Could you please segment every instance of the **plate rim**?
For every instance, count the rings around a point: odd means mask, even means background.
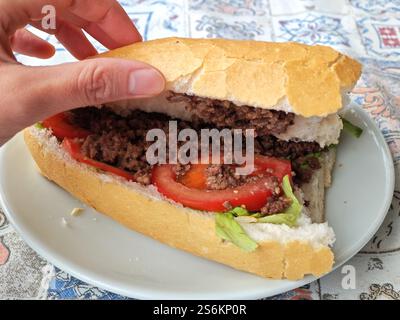
[[[23,224],[21,226],[14,217],[19,216],[12,211],[5,196],[2,183],[0,186],[0,204],[9,222],[17,232],[22,239],[36,252],[43,258],[61,270],[84,282],[119,295],[135,299],[152,299],[156,300],[171,299],[209,299],[213,300],[220,299],[256,299],[269,297],[292,290],[301,286],[308,284],[329,274],[344,264],[358,253],[368,242],[379,229],[383,222],[386,216],[391,204],[395,187],[395,172],[392,154],[381,131],[374,120],[370,116],[367,112],[357,105],[351,104],[350,107],[356,110],[357,114],[374,126],[374,131],[378,134],[379,140],[379,144],[383,149],[386,161],[385,172],[389,179],[389,191],[382,203],[382,210],[377,217],[374,224],[370,228],[364,232],[364,236],[360,238],[358,242],[346,249],[347,254],[342,254],[342,256],[348,256],[339,263],[335,263],[331,271],[319,277],[309,275],[300,280],[294,281],[283,280],[285,283],[278,287],[273,289],[255,290],[247,294],[242,292],[224,294],[224,296],[220,293],[215,294],[211,292],[207,294],[207,298],[204,298],[204,293],[190,292],[190,298],[186,297],[187,292],[183,293],[159,290],[154,291],[137,287],[135,292],[119,287],[115,285],[115,280],[111,280],[114,285],[103,279],[97,273],[70,261],[53,250],[47,250]],[[0,168],[1,168],[4,161],[4,154],[11,145],[14,140],[19,138],[16,136],[9,142],[0,149]],[[0,178],[4,174],[0,169]]]

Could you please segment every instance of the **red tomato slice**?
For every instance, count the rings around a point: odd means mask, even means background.
[[[200,189],[202,190],[207,188],[206,181],[206,170],[208,166],[209,165],[201,164],[192,164],[190,170],[183,175],[178,181],[187,187],[195,189]]]
[[[91,134],[89,131],[78,127],[71,124],[66,113],[61,113],[44,120],[42,124],[44,127],[52,130],[54,136],[60,139],[67,138],[85,138]]]
[[[266,172],[267,169],[270,174],[278,178],[278,181],[283,181],[284,176],[288,175],[291,177],[292,170],[290,161],[285,159],[280,159],[272,157],[262,156],[256,156],[254,160],[255,169],[252,174],[253,175],[261,174]]]
[[[161,165],[153,168],[152,177],[152,183],[157,187],[158,191],[168,198],[191,208],[201,210],[220,212],[227,211],[224,205],[228,202],[234,207],[244,205],[250,211],[256,211],[264,206],[268,198],[272,195],[272,191],[266,185],[270,180],[269,176],[263,177],[253,183],[249,183],[234,189],[216,190],[201,190],[187,187],[176,180],[176,174],[172,165]]]
[[[72,158],[73,158],[79,162],[85,163],[92,166],[102,170],[116,175],[124,178],[128,180],[134,181],[135,179],[133,175],[128,172],[110,165],[88,158],[81,153],[81,144],[77,141],[69,138],[65,138],[62,143],[63,148],[70,154]]]
[[[264,156],[257,155],[254,160],[254,170],[251,174],[252,176],[261,175],[272,175],[276,177],[278,181],[282,181],[283,177],[287,175],[291,176],[291,162],[287,160]],[[206,180],[206,170],[208,165],[202,164],[192,164],[190,170],[180,177],[178,181],[179,182],[190,188],[201,189],[207,189]]]

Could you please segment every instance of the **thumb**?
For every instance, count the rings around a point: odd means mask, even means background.
[[[148,97],[156,95],[164,91],[165,83],[163,75],[156,69],[142,62],[108,58],[95,59],[49,67],[29,67],[19,66],[24,70],[22,79],[29,86],[20,91],[18,103],[24,110],[25,115],[30,114],[30,121],[37,121],[54,114],[70,109],[127,99]]]

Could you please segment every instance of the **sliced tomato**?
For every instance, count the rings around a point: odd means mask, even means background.
[[[44,127],[52,130],[54,136],[60,139],[67,138],[85,138],[91,134],[89,131],[74,125],[69,121],[69,117],[67,113],[61,113],[44,120],[42,124]]]
[[[191,208],[201,210],[220,212],[226,211],[226,204],[228,203],[234,207],[238,206],[245,205],[248,210],[252,211],[256,211],[264,206],[268,198],[272,195],[272,190],[267,186],[270,181],[270,177],[263,177],[253,183],[249,183],[234,189],[216,190],[201,190],[187,187],[176,180],[176,174],[172,165],[161,165],[153,168],[152,177],[152,183],[157,187],[158,191],[168,198]]]
[[[102,170],[116,175],[124,178],[128,180],[134,181],[135,179],[133,175],[128,172],[110,165],[91,159],[83,155],[81,151],[81,143],[78,141],[73,139],[65,138],[62,143],[63,148],[70,154],[72,158],[73,158],[79,162],[85,163],[94,167]]]
[[[276,158],[272,157],[262,156],[255,156],[254,163],[255,169],[252,174],[253,175],[263,174],[266,171],[276,177],[280,181],[287,175],[291,176],[292,169],[291,167],[291,163],[289,160]]]
[[[194,164],[186,174],[178,180],[173,165],[163,165],[154,167],[152,174],[152,182],[164,196],[193,209],[221,212],[226,211],[226,202],[234,207],[243,205],[250,211],[257,211],[263,207],[272,193],[272,191],[269,186],[271,175],[276,177],[280,183],[285,175],[291,176],[291,163],[287,160],[263,156],[255,156],[255,169],[251,175],[261,175],[258,180],[233,189],[217,190],[206,190],[206,171],[207,165],[201,164]]]
[[[282,181],[283,177],[287,175],[291,176],[291,162],[287,160],[264,156],[257,155],[254,160],[254,169],[251,174],[252,176],[265,175],[272,175],[276,177],[278,181]],[[206,171],[208,165],[202,164],[192,164],[190,170],[180,177],[178,181],[179,182],[190,188],[201,189],[206,189],[207,187],[206,182],[207,178]]]
[[[187,187],[196,189],[200,189],[202,190],[207,188],[206,182],[207,182],[206,170],[208,166],[209,165],[203,164],[192,164],[189,171],[184,174],[178,181]]]

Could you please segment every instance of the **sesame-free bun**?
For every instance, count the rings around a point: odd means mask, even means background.
[[[326,223],[312,223],[311,219],[303,212],[298,227],[290,228],[285,225],[275,225],[267,223],[252,223],[240,222],[246,233],[260,245],[254,252],[246,252],[229,242],[221,240],[215,233],[215,214],[193,210],[172,202],[158,193],[154,186],[145,187],[133,182],[129,182],[110,174],[98,171],[94,168],[76,161],[64,151],[50,131],[32,127],[25,130],[25,141],[42,174],[85,203],[129,228],[160,241],[172,247],[248,272],[264,277],[276,279],[284,278],[294,280],[303,278],[307,274],[319,276],[330,271],[333,264],[333,254],[330,248],[335,239],[333,231]]]
[[[361,66],[357,61],[326,46],[310,46],[293,42],[283,43],[210,39],[165,38],[156,40],[137,43],[99,55],[99,57],[111,57],[138,60],[152,65],[163,73],[167,81],[167,90],[207,98],[230,101],[238,105],[245,105],[267,109],[281,110],[305,117],[317,116],[322,117],[335,113],[343,107],[345,94],[353,88],[361,73]]]

